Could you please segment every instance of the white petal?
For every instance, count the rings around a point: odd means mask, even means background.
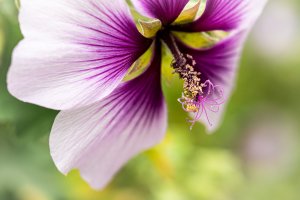
[[[50,143],[51,154],[57,167],[62,173],[66,174],[72,169],[79,169],[82,176],[93,188],[99,189],[104,187],[111,179],[116,172],[132,157],[138,153],[153,146],[161,141],[166,130],[166,107],[163,98],[160,82],[160,61],[155,68],[155,72],[150,68],[143,74],[137,78],[121,85],[110,95],[101,101],[90,106],[78,109],[66,111],[62,111],[56,118],[51,134]]]
[[[24,101],[55,109],[67,109],[91,104],[103,98],[113,91],[121,81],[132,64],[149,46],[151,41],[143,37],[136,28],[125,1],[117,0],[103,1],[91,0],[87,1],[73,0],[53,0],[49,1],[37,0],[21,0],[20,24],[24,39],[14,51],[12,63],[8,76],[8,88],[13,95]]]

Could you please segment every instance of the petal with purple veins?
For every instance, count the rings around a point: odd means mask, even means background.
[[[10,92],[19,99],[46,107],[61,110],[88,105],[100,100],[112,92],[120,83],[132,64],[151,45],[151,40],[145,38],[138,32],[125,1],[121,0],[91,0],[87,1],[73,0],[53,0],[49,1],[33,0],[21,0],[20,24],[24,39],[16,48],[13,55],[12,65],[8,75],[8,87]]]
[[[186,5],[189,1],[190,0],[132,0],[132,2],[137,10],[142,14],[149,17],[159,19],[165,25],[169,24],[175,21],[176,19],[180,14],[183,10]]]
[[[62,173],[66,174],[72,169],[79,169],[82,176],[91,186],[97,189],[103,188],[120,168],[123,165],[131,158],[140,152],[147,149],[160,142],[164,136],[166,129],[166,108],[161,88],[160,77],[160,53],[157,52],[149,68],[140,76],[119,86],[116,90],[103,100],[92,105],[78,109],[63,111],[56,118],[50,137],[50,144],[51,154],[57,167]]]
[[[190,31],[197,32],[219,30],[226,31],[230,31],[238,29],[250,28],[257,18],[266,4],[267,0],[207,0],[204,12],[197,20],[191,23],[181,26],[175,28],[184,31]]]

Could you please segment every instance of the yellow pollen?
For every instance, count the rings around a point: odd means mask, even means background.
[[[198,112],[199,110],[199,109],[196,105],[192,103],[188,103],[186,106],[186,110],[189,112]]]
[[[183,93],[186,98],[190,100],[196,100],[198,94],[203,92],[202,91],[203,84],[200,83],[201,79],[200,77],[201,73],[196,71],[195,68],[196,62],[191,55],[187,54],[186,55],[182,54],[181,54],[172,62],[172,66],[174,69],[174,73],[177,73],[184,82],[183,87]],[[191,110],[195,110],[193,109],[191,108]]]

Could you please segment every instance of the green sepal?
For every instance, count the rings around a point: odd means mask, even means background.
[[[139,19],[138,22],[139,26],[139,30],[143,36],[147,38],[151,38],[155,37],[156,33],[162,28],[162,24],[160,20],[156,19],[147,20],[147,21]]]
[[[183,24],[191,22],[193,22],[197,15],[201,4],[201,0],[197,0],[197,1],[194,5],[194,3],[191,5],[188,4],[186,7],[175,21],[174,24]]]

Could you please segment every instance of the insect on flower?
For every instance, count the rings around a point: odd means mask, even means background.
[[[65,174],[74,168],[79,169],[83,178],[94,188],[103,188],[113,176],[131,157],[161,141],[165,133],[167,122],[167,113],[161,85],[162,46],[167,47],[174,60],[170,65],[174,72],[183,82],[183,93],[179,101],[185,111],[193,115],[192,126],[199,120],[211,131],[217,128],[226,103],[233,89],[238,61],[244,41],[253,24],[263,9],[266,0],[190,0],[65,0],[21,0],[19,20],[24,38],[15,49],[8,77],[8,87],[11,94],[23,101],[61,111],[55,120],[50,136],[50,145],[51,155],[58,169]],[[149,49],[152,57],[142,73],[131,77],[137,69],[133,67]],[[193,39],[190,44],[192,34],[196,34],[198,39]]]

